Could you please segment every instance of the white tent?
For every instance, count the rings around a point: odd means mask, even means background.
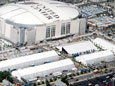
[[[73,54],[77,53],[84,52],[91,50],[97,50],[97,48],[89,41],[81,41],[83,42],[72,43],[65,45],[62,46],[63,49],[69,54]],[[58,48],[58,47],[57,46],[57,48]],[[60,48],[60,47],[59,46],[59,48]]]
[[[113,44],[108,41],[101,38],[97,38],[93,40],[94,44],[96,44],[104,49],[113,50],[111,51],[115,52],[115,44]]]
[[[62,72],[64,70],[72,70],[70,69],[75,68],[74,64],[73,63],[70,59],[67,59],[63,60],[54,62],[41,65],[33,67],[22,69],[15,71],[12,72],[12,74],[13,76],[18,78],[20,81],[21,77],[27,80],[29,80],[37,77],[38,76],[43,76],[51,74],[49,73]]]
[[[91,64],[89,65],[96,64],[97,64],[101,62],[102,61],[106,61],[107,62],[111,61],[115,59],[115,57],[111,51],[110,50],[106,50],[106,51],[95,52],[95,53],[84,55],[74,58],[77,59],[75,60],[81,62],[86,65]]]
[[[31,65],[39,65],[44,63],[45,62],[51,61],[55,61],[59,59],[59,58],[58,54],[54,51],[46,51],[48,52],[44,52],[36,54],[26,56],[20,57],[13,59],[8,60],[0,62],[0,71],[2,71],[10,69],[10,70],[15,69],[23,68],[28,67]]]

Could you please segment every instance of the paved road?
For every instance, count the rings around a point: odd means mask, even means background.
[[[96,86],[94,85],[98,84],[98,86],[115,86],[115,85],[114,81],[115,82],[112,78],[113,76],[114,78],[113,73],[105,75],[104,75],[100,77],[98,77],[91,79],[80,82],[75,83],[74,86],[89,86],[90,83],[90,86]]]
[[[71,83],[75,83],[76,81],[76,79],[78,79],[80,80],[76,82],[78,82],[86,80],[93,78],[98,77],[109,74],[111,73],[104,73],[105,71],[102,72],[97,74],[91,73],[93,72],[85,74],[78,76],[73,77],[73,79],[68,80],[70,84]],[[107,69],[110,70],[112,69],[115,74],[115,67],[111,67]]]

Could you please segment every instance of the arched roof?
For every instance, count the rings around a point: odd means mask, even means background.
[[[15,23],[21,24],[36,25],[40,25],[48,23],[51,23],[57,21],[71,19],[76,18],[79,14],[79,13],[77,9],[77,8],[70,4],[57,1],[47,0],[31,0],[33,1],[19,2],[15,4],[15,3],[5,5],[0,8],[0,17],[4,19],[4,20],[8,20]]]

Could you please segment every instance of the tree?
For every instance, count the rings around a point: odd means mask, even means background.
[[[50,82],[53,82],[52,78],[51,80],[50,78]]]
[[[40,85],[40,82],[38,82],[38,85]]]
[[[107,68],[106,64],[105,66],[104,64],[104,68]]]
[[[8,76],[7,79],[9,81],[12,83],[13,83],[13,79],[12,78]]]
[[[71,75],[68,76],[71,77],[72,77],[72,73]]]
[[[42,84],[45,84],[44,80],[43,82],[42,80]]]
[[[82,74],[85,72],[81,71],[81,75]]]
[[[2,80],[6,79],[12,83],[13,82],[13,78],[12,80],[10,72],[6,71],[2,71],[4,72],[0,72],[0,82],[2,82]]]
[[[58,78],[54,78],[55,82],[57,79]]]
[[[79,75],[79,73],[76,74]]]
[[[76,76],[76,74],[73,74],[73,76]]]
[[[51,86],[48,80],[46,80],[46,86]]]
[[[67,78],[67,76],[64,77],[63,78],[62,76],[61,81],[67,84],[68,86],[69,84]]]
[[[37,86],[36,83],[33,83],[32,86]]]
[[[88,72],[91,72],[91,69],[88,69]]]

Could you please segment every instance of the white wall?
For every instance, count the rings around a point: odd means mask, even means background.
[[[35,41],[38,42],[45,39],[46,37],[46,26],[40,26],[36,27],[36,32]]]
[[[64,70],[70,69],[69,70],[75,67],[74,66],[72,63],[71,65],[69,65],[63,66],[63,65],[60,67],[54,68],[46,71],[42,71],[31,74],[23,76],[22,77],[27,80],[35,78],[38,76],[43,77],[46,75],[49,75],[50,73],[61,72]]]
[[[12,25],[6,23],[5,36],[8,40],[9,39],[12,37],[10,37],[11,31],[12,27],[13,29]]]
[[[54,22],[46,25],[49,26],[55,25],[56,26],[55,33],[55,37],[60,36],[61,28],[60,24],[61,26],[61,22],[59,21],[55,21],[57,22]]]
[[[62,60],[55,62],[50,63],[37,66],[33,67],[31,67],[23,69],[17,70],[13,72],[12,71],[12,75],[15,77],[18,77],[19,80],[21,76],[22,77],[27,80],[34,79],[32,78],[37,78],[37,76],[44,77],[45,75],[49,75],[50,73],[61,72],[64,70],[72,70],[70,69],[75,68],[74,64],[73,63],[70,59],[64,59],[66,60]],[[28,71],[30,72],[25,72]],[[62,64],[64,65],[61,65]]]
[[[102,62],[100,61],[104,61],[109,62],[115,60],[115,59],[114,55],[110,55],[108,56],[102,57],[90,60],[86,61],[86,65],[90,64],[90,65],[94,64],[98,64]]]
[[[86,20],[87,19],[84,18],[80,19],[80,31],[79,31],[81,35],[84,34],[85,34],[86,26]]]
[[[1,18],[0,17],[1,24],[1,28],[0,26],[1,29],[0,32],[1,30],[0,35],[0,36],[5,34],[5,21]]]
[[[57,38],[62,37],[61,32],[61,27],[62,23],[65,23],[65,26],[69,21],[70,23],[70,34],[79,34],[79,24],[80,20],[78,19],[74,20],[66,20],[56,21],[52,23],[47,24],[43,26],[32,27],[34,28],[32,29],[31,30],[27,28],[24,33],[25,33],[24,36],[24,42],[28,42],[30,44],[34,43],[38,43],[43,40],[46,39],[46,27],[49,26],[55,25],[56,27],[55,33],[55,37],[52,38]],[[20,39],[21,35],[20,37],[20,31],[16,31],[15,29],[11,30],[13,27],[12,25],[7,24],[5,25],[4,26],[2,33],[3,35],[5,32],[5,37],[9,39],[15,43],[20,42],[21,42],[21,37]],[[62,35],[64,36],[67,34]],[[19,27],[18,29],[20,29]],[[15,39],[12,39],[13,38]]]
[[[82,62],[84,65],[88,65],[88,64],[92,65],[93,64],[98,64],[102,62],[100,61],[104,61],[109,62],[115,60],[115,57],[111,51],[107,50],[105,51],[96,52],[94,53],[85,55],[77,57],[76,56],[76,61]]]
[[[11,39],[10,40],[15,43],[19,42],[19,29],[14,28],[16,29],[12,28],[11,31]]]
[[[75,20],[71,21],[71,28],[70,32],[74,34],[79,34],[79,22],[80,22],[78,18],[77,20]]]
[[[48,24],[44,26],[40,26],[36,27],[36,42],[38,42],[42,40],[46,39],[46,30],[47,26],[51,26],[55,25],[56,26],[55,33],[55,37],[58,38],[56,37],[61,37],[62,36],[61,33],[61,27],[62,23],[66,23],[65,24],[69,22],[71,23],[71,21],[69,20],[65,20],[67,21],[58,21],[51,23]],[[73,31],[74,33],[76,32],[74,31]],[[73,30],[74,30],[74,29],[73,28]],[[70,31],[71,33],[71,30]],[[66,34],[65,33],[65,35],[66,35]]]
[[[60,58],[56,52],[52,51],[48,51],[46,52],[41,53],[25,56],[21,57],[8,60],[7,60],[0,62],[0,71],[4,71],[10,69],[10,70],[15,69],[23,68],[30,67],[30,65],[34,64],[35,65],[40,65],[44,63],[45,62],[52,61],[56,61],[60,59],[58,58]],[[44,56],[45,55],[47,56]]]
[[[50,26],[55,25],[56,27],[55,34],[55,38],[61,37],[62,36],[61,33],[61,26],[64,22],[65,24],[66,25],[69,21],[71,25],[70,26],[70,34],[79,34],[79,24],[80,20],[78,19],[76,20],[71,20],[73,21],[69,20],[63,20],[65,21],[61,20],[63,21],[58,21],[44,25],[45,26],[40,26],[36,27],[36,34],[35,41],[38,42],[42,40],[46,39],[46,30],[47,26]],[[66,34],[65,33],[65,35],[66,35]],[[63,36],[64,36],[64,35],[63,34]],[[54,37],[53,36],[53,38],[54,38]]]
[[[26,29],[25,32],[26,40],[25,41],[29,43],[27,44],[31,44],[35,42],[36,33],[36,29],[34,28],[32,29]]]
[[[2,20],[0,18],[0,37],[2,34]]]

